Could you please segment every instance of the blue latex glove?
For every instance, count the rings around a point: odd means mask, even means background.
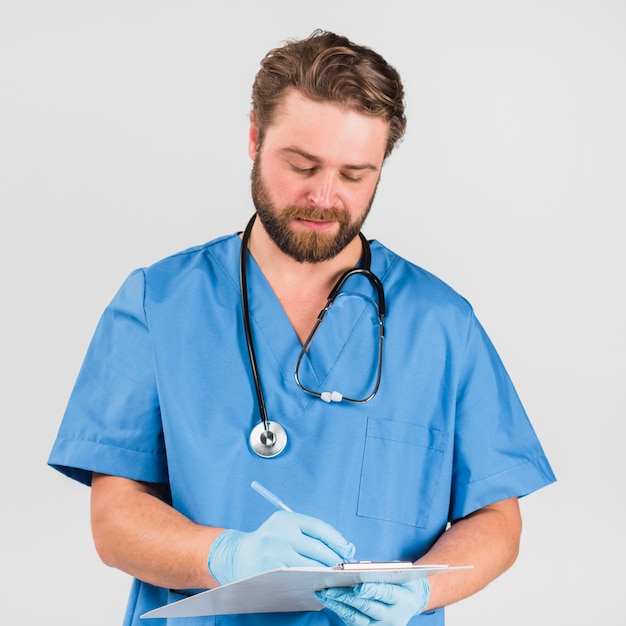
[[[208,562],[209,571],[218,583],[224,584],[270,570],[285,567],[297,567],[332,566],[349,559],[354,555],[355,547],[330,525],[316,518],[292,512],[277,511],[254,532],[245,532],[228,529],[218,535],[211,547]]]
[[[352,588],[344,587],[328,588],[315,593],[320,602],[339,616],[345,624],[352,626],[366,626],[374,623],[378,626],[405,626],[412,617],[421,613],[427,605],[430,595],[430,586],[427,578],[420,579],[402,584],[376,583],[363,583]]]

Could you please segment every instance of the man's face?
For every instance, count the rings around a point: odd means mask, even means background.
[[[316,263],[334,257],[357,236],[372,204],[384,159],[389,126],[383,119],[371,117],[327,103],[318,103],[306,98],[295,90],[286,94],[272,124],[267,128],[261,145],[254,123],[251,128],[249,152],[254,161],[252,173],[252,197],[263,227],[280,250],[300,262]]]

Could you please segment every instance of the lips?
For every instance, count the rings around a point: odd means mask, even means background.
[[[337,222],[333,220],[322,220],[314,219],[299,217],[295,221],[310,229],[322,231],[323,230],[327,230],[333,227]]]

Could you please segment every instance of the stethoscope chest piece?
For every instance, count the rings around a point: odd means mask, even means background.
[[[258,424],[252,429],[249,439],[250,445],[253,451],[258,455],[262,457],[269,458],[279,455],[284,449],[287,443],[287,434],[283,427],[278,423],[269,421],[265,424],[262,422]]]

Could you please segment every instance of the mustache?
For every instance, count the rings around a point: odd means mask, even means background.
[[[350,223],[350,216],[348,212],[342,209],[332,207],[327,209],[320,209],[312,207],[307,207],[291,206],[283,209],[281,217],[288,219],[298,219],[320,221],[335,221],[342,225],[346,225]]]

